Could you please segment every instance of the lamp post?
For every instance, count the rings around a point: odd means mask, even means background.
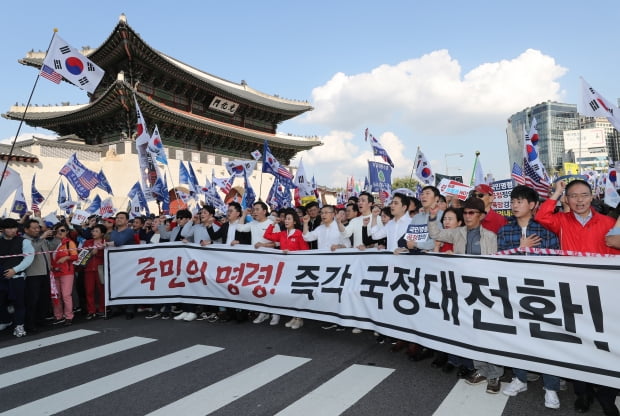
[[[464,157],[464,154],[462,153],[446,153],[445,155],[444,153],[446,171],[446,175],[450,176],[449,175],[449,170],[448,161],[448,157],[453,156]]]

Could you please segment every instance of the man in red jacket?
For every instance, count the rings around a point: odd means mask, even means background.
[[[551,197],[541,205],[534,219],[542,225],[559,236],[561,249],[593,253],[610,254],[620,254],[620,250],[607,246],[605,242],[605,236],[615,225],[616,221],[595,211],[591,206],[593,197],[590,185],[582,180],[574,180],[567,185],[564,181],[557,182],[555,190]],[[574,389],[577,396],[574,406],[576,411],[582,413],[588,411],[595,395],[598,399],[606,415],[616,416],[620,414],[614,402],[618,390],[610,387],[598,386],[575,380]],[[554,213],[556,204],[564,191],[571,211]]]

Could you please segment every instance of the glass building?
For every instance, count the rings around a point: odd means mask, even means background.
[[[538,147],[539,157],[550,175],[561,170],[564,159],[564,131],[577,129],[579,124],[578,120],[577,105],[548,101],[525,109],[511,116],[506,129],[510,168],[515,161],[519,166],[523,166],[524,148],[524,131],[529,131],[532,119],[536,119],[539,138]]]

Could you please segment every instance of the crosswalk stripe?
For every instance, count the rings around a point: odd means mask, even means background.
[[[58,371],[90,361],[156,341],[155,339],[139,337],[132,337],[127,339],[122,340],[83,351],[61,357],[0,375],[0,388],[2,388],[28,380]]]
[[[323,384],[316,389],[278,413],[277,416],[302,416],[307,415],[318,416],[339,415],[355,403],[392,373],[394,369],[370,366],[356,365],[351,366]]]
[[[215,411],[241,397],[276,379],[311,360],[310,359],[290,356],[276,355],[266,360],[181,399],[157,410],[149,414],[149,416],[165,416],[173,414],[186,416],[201,415],[206,415]]]
[[[77,330],[69,332],[31,341],[18,344],[0,349],[0,358],[4,358],[10,356],[30,351],[40,348],[49,346],[68,341],[96,334],[98,333],[98,331],[84,330]]]
[[[63,391],[6,411],[1,415],[19,415],[30,416],[46,414],[54,414],[118,390],[135,383],[144,381],[149,378],[220,351],[223,348],[201,345],[196,345],[144,363]]]
[[[468,415],[473,414],[480,416],[497,416],[502,414],[509,397],[501,393],[497,394],[490,394],[486,393],[486,384],[474,386],[468,385],[465,381],[461,379],[455,385],[432,416],[450,416],[458,414]]]

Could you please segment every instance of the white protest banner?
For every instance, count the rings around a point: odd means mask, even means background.
[[[445,178],[440,181],[437,187],[442,195],[446,196],[451,195],[457,196],[458,199],[464,201],[468,198],[470,192],[473,188],[464,184],[450,179]]]
[[[82,210],[75,210],[73,214],[73,216],[71,220],[71,224],[80,225],[84,223],[88,218],[91,214],[89,212]]]
[[[491,183],[490,185],[494,192],[494,199],[492,205],[492,209],[499,214],[505,216],[512,216],[511,204],[511,200],[510,196],[513,188],[513,183],[512,179],[506,179],[504,180],[496,181]]]
[[[620,303],[616,300],[620,289],[620,263],[618,257],[481,256],[431,254],[415,255],[395,255],[387,251],[367,250],[362,253],[353,249],[331,252],[315,250],[284,253],[272,249],[247,250],[221,245],[200,246],[191,244],[166,243],[157,245],[128,246],[106,249],[106,305],[130,304],[193,303],[255,310],[337,323],[344,326],[362,328],[468,358],[620,388],[620,319]]]
[[[417,225],[411,224],[408,227],[404,237],[406,241],[411,241],[422,242],[428,240],[428,228],[427,224],[421,224]]]

